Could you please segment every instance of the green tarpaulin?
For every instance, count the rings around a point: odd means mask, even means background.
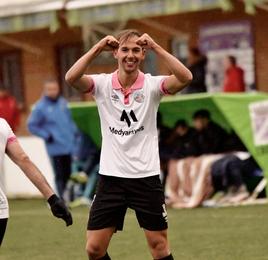
[[[190,124],[192,115],[198,109],[205,108],[211,111],[212,119],[227,129],[233,129],[244,143],[250,153],[251,153],[265,173],[268,177],[268,151],[262,147],[254,145],[254,141],[249,110],[249,104],[259,101],[268,100],[268,94],[260,93],[250,93],[246,94],[203,94],[181,95],[163,98],[159,109],[163,116],[164,123],[169,126],[173,126],[177,119],[187,119]],[[98,113],[97,108],[94,102],[87,103],[72,103],[71,107],[74,119],[81,130],[91,135],[96,144],[100,145],[101,141],[101,137]]]

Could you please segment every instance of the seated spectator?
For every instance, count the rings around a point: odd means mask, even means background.
[[[76,146],[73,157],[72,168],[72,172],[71,177],[67,185],[69,193],[70,207],[76,207],[81,205],[85,205],[89,206],[93,197],[98,177],[99,163],[100,156],[100,152],[92,140],[90,136],[84,133],[80,132],[80,134]]]
[[[169,150],[169,145],[167,141],[171,133],[171,129],[163,124],[162,114],[159,112],[157,112],[157,125],[158,135],[159,149],[160,163],[161,171],[161,175],[160,175],[163,186],[165,186],[165,184],[167,173],[167,166]]]
[[[0,83],[0,117],[5,119],[8,123],[13,131],[16,132],[17,128],[18,129],[20,121],[20,112],[16,99],[12,96],[10,94],[6,88],[2,85]]]
[[[225,92],[243,92],[245,91],[244,72],[241,68],[237,66],[237,62],[235,57],[233,56],[227,56],[224,61],[225,73],[224,77],[223,90]]]
[[[188,162],[190,163],[191,159],[198,154],[196,139],[197,132],[191,127],[187,124],[185,120],[181,119],[176,122],[172,133],[167,141],[169,144],[169,150],[166,156],[168,159],[168,175],[169,191],[173,194],[169,194],[170,198],[169,199],[169,204],[172,200],[174,201],[179,200],[178,191],[179,186],[187,188],[189,187],[188,182],[187,175],[184,183],[178,183],[177,171],[177,167],[178,161],[184,158],[188,158]],[[184,165],[186,168],[186,163]]]
[[[169,200],[166,201],[174,206],[172,207],[196,207],[201,203],[203,199],[209,196],[212,191],[212,188],[206,189],[207,185],[206,184],[209,180],[209,176],[208,169],[214,161],[220,159],[226,151],[226,145],[228,134],[224,129],[211,120],[209,110],[202,109],[195,112],[193,116],[193,123],[196,130],[196,135],[191,138],[196,147],[194,153],[183,159],[171,161],[169,165],[169,169],[168,182],[170,187],[169,194]]]
[[[190,156],[194,156],[198,155],[197,146],[196,142],[197,132],[194,128],[190,127],[184,119],[181,119],[176,122],[173,130],[171,135],[167,140],[167,144],[168,142],[170,151],[169,153],[169,159],[179,159],[184,158]]]
[[[201,110],[196,111],[193,116],[193,124],[198,133],[197,138],[197,143],[200,155],[207,154],[212,154],[221,153],[226,151],[226,142],[228,134],[223,128],[216,123],[211,120],[210,112],[208,110],[204,109],[199,109]]]
[[[211,168],[212,182],[214,190],[214,195],[210,200],[205,203],[208,206],[212,206],[226,204],[233,204],[238,203],[248,198],[250,194],[247,187],[247,182],[254,179],[256,177],[261,177],[262,175],[259,167],[253,158],[249,153],[245,152],[236,152],[238,153],[229,154],[214,163]]]

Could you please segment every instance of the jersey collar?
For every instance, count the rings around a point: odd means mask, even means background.
[[[137,78],[133,85],[128,89],[131,90],[131,91],[143,88],[145,76],[144,75],[140,70]],[[112,74],[112,83],[113,89],[120,90],[124,89],[123,88],[120,83],[118,77],[118,70]]]
[[[127,105],[129,104],[130,100],[129,101],[130,94],[134,92],[136,90],[143,88],[145,76],[144,75],[140,70],[137,78],[133,85],[129,88],[128,89],[124,89],[121,85],[118,78],[118,70],[112,74],[112,85],[113,89],[117,90],[121,90],[124,96],[124,104]]]

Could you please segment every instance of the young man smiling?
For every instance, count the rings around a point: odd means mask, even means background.
[[[162,96],[166,94],[173,94],[184,88],[192,79],[192,74],[184,65],[160,46],[147,34],[141,34],[135,30],[127,30],[120,33],[117,38],[109,35],[102,39],[78,60],[66,74],[66,81],[75,88],[83,92],[91,92],[96,99],[101,123],[102,139],[102,145],[100,165],[100,179],[89,217],[86,247],[89,259],[110,259],[107,249],[113,233],[118,230],[122,230],[124,218],[127,208],[135,210],[139,225],[143,228],[153,259],[173,259],[169,247],[167,237],[167,216],[164,201],[164,195],[159,176],[160,171],[158,147],[158,137],[156,125],[156,114]],[[111,74],[104,74],[86,75],[85,71],[90,64],[102,51],[113,51],[113,55],[118,62],[118,70]],[[148,74],[143,74],[139,69],[141,62],[145,59],[146,49],[152,49],[166,65],[173,75],[167,76],[152,76]]]

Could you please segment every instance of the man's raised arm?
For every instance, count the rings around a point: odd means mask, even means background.
[[[80,91],[85,92],[89,91],[93,87],[94,83],[92,79],[89,77],[85,76],[85,73],[88,66],[102,51],[111,51],[117,48],[119,44],[117,40],[112,36],[107,36],[101,40],[95,45],[76,62],[68,71],[65,76],[65,79],[67,83],[75,88]]]
[[[165,64],[172,74],[172,75],[168,77],[165,81],[164,85],[166,90],[171,94],[175,94],[177,92],[181,90],[191,82],[193,76],[189,69],[184,66],[178,59],[169,53],[165,50],[159,45],[147,34],[143,34],[137,41],[137,45],[138,44],[144,48],[153,50],[158,56]]]

